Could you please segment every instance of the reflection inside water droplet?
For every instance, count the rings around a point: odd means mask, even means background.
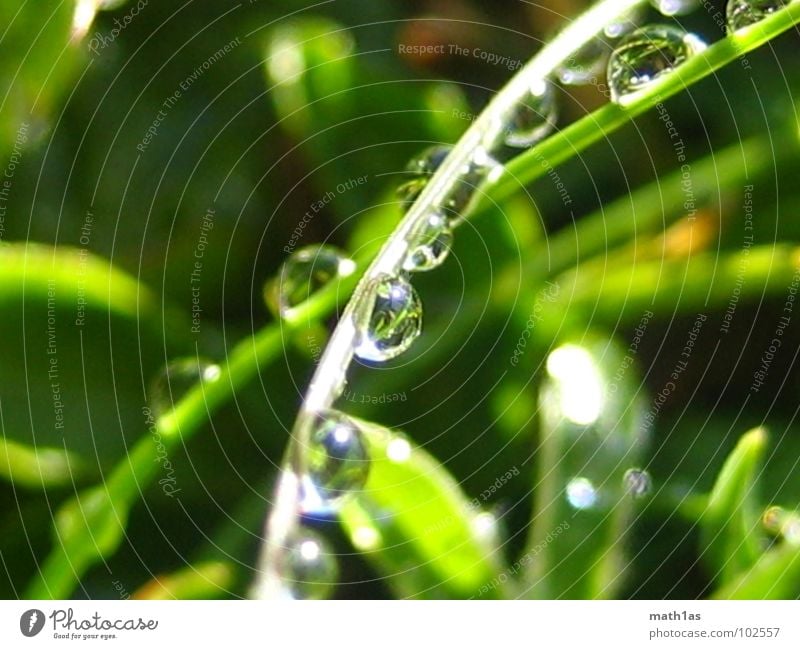
[[[536,79],[530,86],[528,91],[509,111],[503,118],[504,143],[510,147],[524,148],[532,146],[550,133],[555,125],[557,117],[557,104],[554,91],[551,84],[546,79]]]
[[[566,85],[582,85],[597,81],[604,71],[611,49],[602,39],[594,39],[584,45],[562,62],[556,70],[556,74],[560,82]],[[623,29],[620,24],[619,29]]]
[[[421,332],[422,322],[422,304],[416,291],[405,277],[393,277],[384,275],[373,281],[369,288],[370,292],[374,297],[370,317],[359,333],[355,353],[360,359],[370,361],[386,361],[396,357],[408,349]]]
[[[635,498],[640,498],[650,494],[652,490],[652,478],[648,472],[640,469],[631,468],[627,470],[623,477],[623,485],[625,490]]]
[[[726,6],[726,20],[729,31],[736,31],[757,23],[761,21],[771,14],[789,5],[790,0],[729,0]]]
[[[317,413],[314,420],[306,456],[308,479],[303,481],[303,496],[302,509],[306,512],[324,511],[333,508],[341,498],[364,487],[369,473],[370,463],[365,440],[359,426],[345,414],[332,410]]]
[[[403,265],[404,269],[411,272],[426,271],[438,267],[446,258],[453,243],[453,233],[447,220],[441,213],[433,213],[421,223],[419,228],[411,236],[411,242],[408,255]]]
[[[624,103],[636,93],[672,71],[691,57],[705,48],[705,44],[695,36],[669,25],[649,25],[633,32],[622,40],[609,59],[607,75],[613,102]]]
[[[402,184],[397,188],[397,193],[402,202],[403,211],[407,211],[420,194],[427,184],[432,174],[436,172],[454,147],[450,145],[435,145],[425,149],[412,159],[407,165]]]
[[[292,536],[282,554],[282,564],[278,571],[289,596],[295,599],[313,600],[326,598],[332,591],[338,580],[338,565],[334,554],[322,538],[314,531],[307,529],[299,529]]]
[[[450,187],[441,200],[439,206],[443,211],[452,227],[454,227],[462,222],[468,213],[481,190],[482,184],[494,182],[502,172],[503,166],[490,155],[488,151],[482,148],[477,148],[473,153],[469,162],[464,165]]]

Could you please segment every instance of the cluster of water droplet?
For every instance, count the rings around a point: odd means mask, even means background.
[[[495,179],[503,169],[499,160],[507,148],[528,148],[548,136],[555,127],[558,113],[554,81],[536,78],[529,83],[524,95],[487,125],[482,142],[451,175],[446,186],[429,201],[428,213],[419,219],[409,235],[400,273],[379,275],[367,286],[365,306],[357,319],[356,357],[369,362],[389,361],[407,350],[422,331],[422,305],[410,279],[412,273],[431,270],[444,262],[453,244],[453,231],[474,206],[483,185]],[[639,9],[606,24],[603,33],[577,50],[555,70],[555,79],[566,86],[591,83],[605,70],[612,100],[622,104],[705,48],[703,41],[675,26],[658,24],[639,27]],[[306,514],[335,511],[342,499],[364,487],[369,471],[369,453],[359,426],[345,414],[329,409],[316,415],[305,454],[307,473],[301,480],[300,509]],[[345,254],[330,245],[302,247],[283,264],[276,280],[265,287],[265,300],[276,317],[286,318],[324,286],[354,272],[355,264]],[[297,529],[282,556],[282,573],[289,595],[299,598],[324,597],[337,578],[336,560],[316,533]],[[409,210],[454,149],[447,144],[428,147],[410,161],[397,194],[404,210]],[[751,25],[787,4],[791,0],[729,0],[726,19],[731,32]],[[577,476],[569,481],[564,492],[569,503],[577,510],[593,509],[601,501],[599,490],[589,478]],[[649,473],[632,468],[624,474],[624,489],[637,499],[652,490]],[[665,16],[684,15],[699,6],[699,0],[651,0],[651,4]]]

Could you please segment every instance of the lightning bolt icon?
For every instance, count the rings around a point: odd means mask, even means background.
[[[37,612],[33,611],[30,616],[29,621],[29,631],[31,631],[36,623],[38,618]]]

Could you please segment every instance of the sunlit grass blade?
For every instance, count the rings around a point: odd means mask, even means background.
[[[353,544],[375,567],[397,596],[403,598],[494,598],[506,596],[506,579],[498,579],[504,571],[502,552],[491,514],[484,512],[464,494],[457,482],[438,461],[404,437],[367,422],[361,422],[372,454],[370,474],[364,490],[344,506],[341,513],[343,525]]]
[[[618,593],[627,572],[626,541],[633,519],[636,489],[647,492],[644,482],[631,485],[629,470],[639,471],[648,431],[643,419],[642,398],[636,372],[613,341],[601,338],[562,344],[549,354],[546,363],[546,376],[540,389],[540,433],[536,456],[537,477],[534,488],[535,499],[533,529],[523,559],[529,566],[526,595],[535,598],[612,598]],[[636,473],[644,480],[648,480],[646,473]]]

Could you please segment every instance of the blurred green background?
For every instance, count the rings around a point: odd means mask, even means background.
[[[5,444],[0,460],[0,597],[21,597],[58,540],[52,535],[53,515],[79,491],[101,482],[149,430],[144,408],[154,408],[154,381],[169,360],[198,355],[222,363],[233,347],[273,320],[263,300],[263,285],[275,275],[303,215],[332,190],[336,195],[309,221],[298,244],[331,243],[362,259],[385,239],[402,214],[395,193],[408,159],[431,143],[453,143],[514,72],[472,53],[480,50],[523,63],[586,4],[577,0],[556,1],[540,6],[518,1],[300,2],[130,1],[75,26],[76,2],[9,0],[0,5],[0,153],[6,162],[1,226],[0,419]],[[765,423],[771,434],[753,503],[756,518],[773,502],[793,511],[800,500],[797,355],[800,327],[793,316],[761,390],[750,390],[783,308],[792,275],[778,271],[798,260],[798,96],[800,89],[798,34],[789,33],[715,74],[665,103],[696,169],[697,220],[687,228],[673,143],[653,110],[556,169],[574,201],[567,210],[548,175],[459,229],[452,255],[443,267],[414,281],[425,304],[425,334],[408,361],[386,368],[357,368],[348,386],[354,395],[403,395],[390,403],[347,402],[348,412],[402,430],[443,464],[471,500],[514,466],[520,473],[486,502],[500,521],[504,559],[511,563],[523,551],[535,497],[539,385],[547,352],[556,342],[591,335],[614,336],[623,350],[630,345],[644,310],[653,308],[630,374],[647,405],[665,385],[699,312],[709,315],[688,366],[657,416],[640,463],[651,473],[656,493],[641,510],[623,543],[632,566],[615,597],[702,597],[720,586],[713,562],[703,562],[700,525],[674,503],[710,491],[725,459],[745,430]],[[243,597],[252,581],[263,519],[291,424],[314,365],[313,351],[336,320],[331,318],[283,334],[281,354],[168,454],[178,498],[153,479],[136,492],[122,543],[67,590],[74,597],[158,596]],[[643,187],[658,201],[657,222],[672,223],[608,245],[601,241],[587,258],[577,249],[582,283],[570,284],[572,263],[558,279],[533,272],[551,262],[550,235],[574,232],[581,219],[617,199]],[[399,594],[377,565],[357,554],[335,524],[325,531],[342,556],[336,597],[381,598]],[[753,244],[777,251],[775,272],[748,269],[728,334],[719,333],[742,257],[744,185],[753,184]],[[546,279],[558,282],[562,296],[518,365],[508,363]],[[606,102],[597,86],[558,87],[560,129]],[[678,21],[712,42],[722,36],[710,13],[701,9]],[[631,297],[630,285],[661,292],[654,304]],[[401,52],[409,45],[443,46],[425,56]],[[58,389],[54,388],[49,340],[57,343]],[[125,272],[110,296],[106,272]],[[203,254],[199,283],[190,281],[200,247]],[[364,175],[367,181],[346,192],[335,187]],[[34,471],[30,452],[52,453]],[[192,327],[192,300],[199,295],[199,327]],[[704,305],[707,288],[719,284],[721,293]],[[48,278],[62,276],[48,302]],[[86,266],[84,254],[113,264]],[[550,597],[569,591],[555,580]]]

